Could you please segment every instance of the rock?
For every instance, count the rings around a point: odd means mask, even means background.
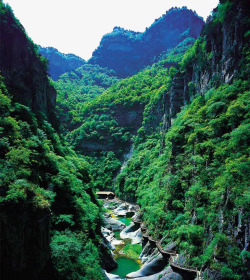
[[[136,231],[137,229],[138,231],[138,226],[134,224],[136,223],[131,222],[129,226],[128,225],[125,229],[124,228],[120,234],[121,238],[130,238],[126,236],[128,235],[128,234]],[[122,237],[123,236],[125,237]]]
[[[114,218],[104,218],[105,227],[113,231],[119,231],[123,230],[126,226],[125,224]]]
[[[103,239],[104,239],[102,243],[101,242],[100,251],[102,257],[101,258],[102,263],[101,263],[103,268],[109,271],[114,270],[118,266],[117,262],[113,259],[113,253],[109,251],[110,247],[107,244],[107,242],[104,237]]]
[[[112,235],[114,236],[113,232],[110,230],[106,228],[102,227],[101,230],[102,234],[106,237]]]
[[[105,279],[108,280],[121,280],[121,279],[118,275],[112,274],[109,273],[104,270],[105,275]]]
[[[127,208],[128,210],[128,205],[125,203],[123,203],[113,211],[114,215],[119,216],[126,216]]]
[[[117,208],[120,203],[121,202],[115,201],[117,200],[113,200],[111,201],[105,201],[103,205],[104,208],[113,210],[113,209]]]
[[[105,214],[104,212],[104,217],[108,218],[112,217],[111,214],[111,213],[106,212]]]
[[[163,270],[166,265],[166,263],[161,255],[157,255],[157,256],[153,258],[147,262],[142,266],[142,268],[135,272],[132,272],[125,276],[129,279],[133,279],[139,277],[143,277],[152,275],[157,273]]]
[[[129,218],[133,217],[135,214],[135,212],[133,211],[129,211],[126,213],[126,217]]]
[[[162,280],[183,280],[183,277],[179,274],[173,271],[172,270],[169,266],[169,270],[168,273],[164,274],[165,275],[161,278],[159,279]]]
[[[120,245],[125,243],[124,242],[123,240],[122,240],[114,239],[111,241],[111,245],[114,246]]]
[[[132,239],[131,244],[140,244],[142,239],[141,229],[138,229],[135,233],[134,231],[134,236],[130,239]]]
[[[155,250],[154,246],[153,248],[152,245],[149,243],[151,242],[147,242],[141,253],[139,257],[140,260],[141,258],[142,263],[146,262],[150,257],[150,255],[152,255]]]
[[[121,210],[113,213],[115,214],[115,215],[119,217],[126,217],[127,211],[125,210]]]
[[[128,211],[135,212],[137,211],[137,206],[132,204],[130,204],[128,208]]]
[[[141,236],[141,231],[140,227],[139,230],[137,225],[136,225],[132,222],[129,226],[122,230],[121,234],[120,232],[120,236],[122,239],[126,239],[128,238],[132,239],[132,244],[137,244],[141,243],[142,235]]]
[[[179,274],[173,271],[171,267],[170,266],[165,269],[159,272],[149,276],[141,277],[132,278],[130,279],[137,280],[183,280],[182,276]]]

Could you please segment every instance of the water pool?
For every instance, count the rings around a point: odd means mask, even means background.
[[[140,269],[140,264],[134,260],[126,257],[124,256],[120,257],[119,256],[116,260],[118,264],[118,267],[114,270],[109,273],[115,274],[120,276],[119,277],[124,279],[127,274],[131,272],[136,271]]]

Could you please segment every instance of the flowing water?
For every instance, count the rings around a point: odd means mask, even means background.
[[[131,239],[123,239],[124,243],[120,245],[116,246],[116,250],[114,252],[114,258],[117,262],[118,263],[118,267],[114,270],[109,273],[119,275],[120,278],[125,279],[125,277],[128,273],[139,270],[141,266],[141,264],[140,260],[136,260],[131,258],[122,252],[122,250],[126,245],[131,244]],[[130,225],[131,221],[131,218],[122,217],[117,219],[122,222],[127,225],[126,226]],[[115,231],[117,232],[114,232],[115,238],[121,240],[119,231]]]

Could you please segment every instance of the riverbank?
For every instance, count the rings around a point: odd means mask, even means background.
[[[141,268],[142,264],[139,258],[142,251],[141,239],[134,239],[132,235],[130,239],[125,235],[121,235],[122,232],[126,232],[133,224],[132,217],[137,213],[138,207],[135,205],[124,202],[117,199],[111,200],[104,200],[104,208],[106,209],[106,213],[104,215],[105,219],[104,221],[106,226],[102,228],[102,232],[109,243],[112,254],[114,259],[117,263],[117,268],[111,271],[107,275],[108,279],[126,279],[125,276],[130,273],[138,270]]]

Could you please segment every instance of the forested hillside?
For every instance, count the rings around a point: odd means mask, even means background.
[[[82,121],[81,112],[80,114],[81,108],[85,102],[89,101],[96,97],[105,91],[106,89],[119,80],[115,75],[114,71],[106,68],[103,68],[97,65],[86,64],[70,72],[68,72],[60,76],[59,80],[53,84],[57,91],[57,112],[62,125],[65,131],[70,131],[77,127],[81,125]]]
[[[192,39],[187,39],[169,52],[164,59],[155,64],[150,68],[142,71],[136,75],[121,81],[112,86],[100,96],[86,103],[79,103],[78,117],[79,121],[83,123],[80,127],[67,134],[67,139],[77,150],[86,155],[92,166],[92,174],[94,178],[94,185],[100,188],[112,188],[114,176],[118,171],[124,158],[124,154],[130,151],[133,141],[133,137],[142,124],[143,116],[147,111],[148,104],[152,104],[152,102],[158,102],[161,95],[165,93],[170,84],[170,79],[168,73],[174,69],[169,70],[170,66],[177,65],[183,56],[186,50],[192,46]],[[158,126],[161,120],[157,116],[151,115],[155,120],[152,125],[151,129]],[[163,105],[159,104],[156,111],[160,111]]]
[[[68,135],[68,139],[81,152],[90,154],[96,152],[100,154],[94,171],[95,183],[98,188],[113,188],[113,184],[119,197],[139,204],[142,209],[144,222],[150,230],[150,235],[157,239],[164,238],[165,245],[174,243],[176,249],[187,265],[196,266],[206,272],[207,277],[212,275],[212,271],[218,271],[219,279],[241,279],[246,277],[249,244],[247,240],[249,228],[248,215],[249,202],[248,198],[249,184],[249,149],[248,145],[249,137],[249,19],[247,15],[247,1],[222,1],[208,21],[199,38],[183,57],[178,55],[175,65],[162,60],[155,65],[130,78],[125,79],[111,87],[99,97],[84,105],[81,112],[83,116],[83,125]],[[132,155],[112,184],[109,174],[116,174],[115,167],[119,167],[117,160],[130,149],[132,144]],[[171,58],[173,60],[177,52],[173,51]],[[104,169],[105,178],[101,174]],[[111,159],[115,155],[117,159]]]
[[[205,22],[194,12],[185,8],[173,8],[142,33],[128,31],[116,26],[112,33],[105,35],[88,63],[72,58],[82,64],[71,68],[64,67],[72,57],[61,57],[55,65],[54,81],[48,78],[48,60],[39,54],[39,49],[26,34],[22,25],[15,17],[10,7],[0,0],[0,36],[1,40],[0,67],[0,254],[0,279],[24,279],[89,280],[116,279],[104,274],[104,270],[110,271],[118,265],[112,257],[112,247],[103,234],[107,229],[104,220],[112,216],[110,210],[106,213],[94,193],[98,190],[112,190],[119,199],[139,205],[140,210],[135,217],[140,219],[138,230],[142,233],[142,225],[146,230],[148,249],[153,260],[161,254],[165,264],[161,269],[165,269],[174,259],[177,265],[191,268],[199,280],[248,280],[250,263],[249,244],[249,133],[250,129],[249,118],[250,20],[247,0],[222,0]],[[189,280],[192,274],[175,272],[175,277],[162,275],[159,269],[157,276],[139,277],[152,280]],[[154,241],[158,240],[168,253],[167,260]],[[53,54],[52,61],[57,61],[57,50],[47,49]],[[135,256],[132,243],[124,248]],[[140,254],[140,244],[137,248],[136,256]],[[112,210],[116,203],[110,203]]]
[[[33,43],[26,35],[22,26],[13,15],[11,8],[0,2],[0,10],[1,22],[0,26],[1,44],[0,109],[0,199],[1,206],[0,221],[0,235],[1,239],[0,250],[1,267],[0,279],[103,279],[103,274],[101,270],[101,256],[100,251],[106,252],[101,245],[100,228],[101,221],[100,208],[92,192],[91,188],[88,163],[67,146],[63,137],[56,132],[57,123],[55,119],[55,101],[56,93],[46,76],[46,66],[37,51],[37,47]]]

